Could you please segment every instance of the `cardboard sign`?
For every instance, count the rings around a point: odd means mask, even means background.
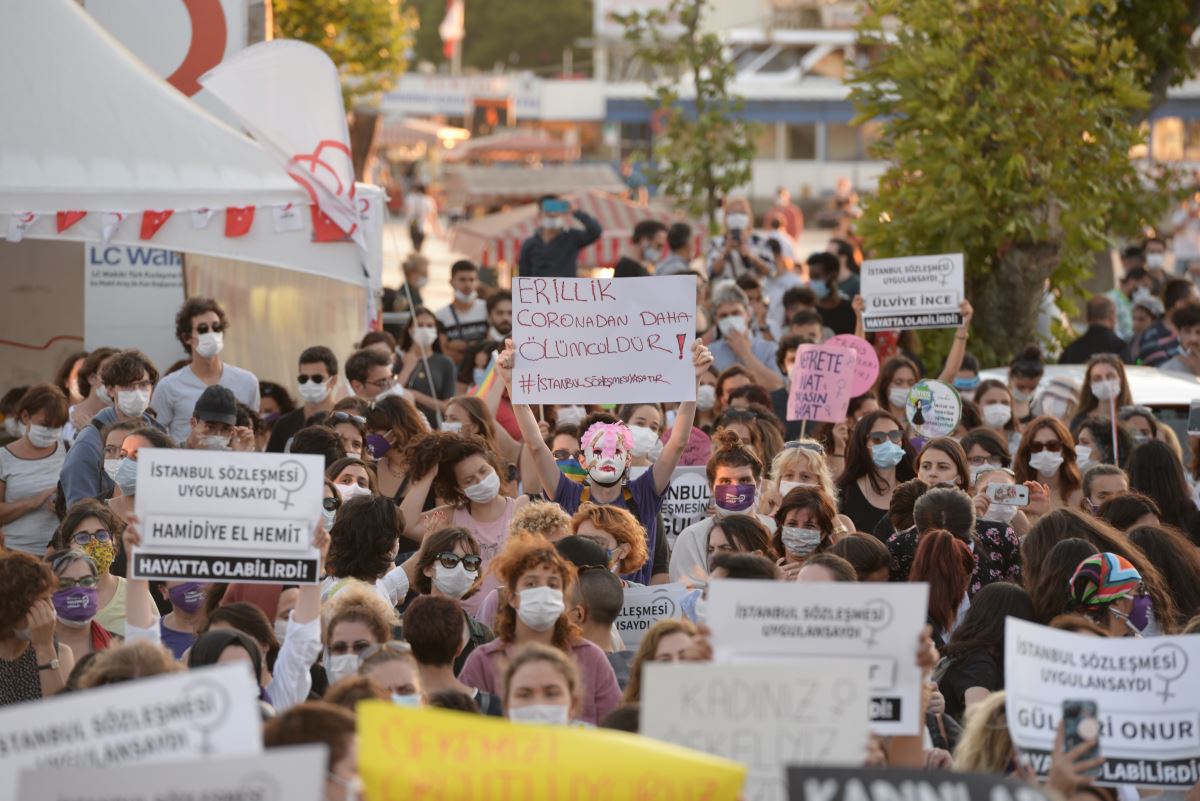
[[[1046,796],[1036,787],[993,774],[954,772],[938,772],[906,769],[833,768],[798,766],[787,769],[788,801],[893,801],[904,798],[931,799],[955,799],[959,801],[1046,801]]]
[[[1063,700],[1090,700],[1096,702],[1100,721],[1099,749],[1105,761],[1096,780],[1098,784],[1184,789],[1200,781],[1200,636],[1167,636],[1144,638],[1097,638],[1049,628],[1010,617],[1006,622],[1005,651],[1006,708],[1011,738],[1040,776],[1047,773]]]
[[[274,748],[254,757],[210,759],[142,765],[134,771],[127,767],[72,768],[68,771],[52,769],[21,772],[17,797],[50,801],[203,801],[210,799],[233,801],[323,801],[328,748],[321,744],[296,747]]]
[[[922,437],[931,438],[949,436],[958,426],[962,412],[961,398],[958,392],[952,385],[936,380],[923,380],[911,387],[905,407],[906,419]]]
[[[141,521],[142,544],[132,550],[131,577],[155,580],[191,580],[226,582],[311,584],[320,582],[318,551],[311,547],[312,532],[320,515],[324,481],[323,462],[318,455],[169,449],[148,449],[139,455],[136,511]]]
[[[924,720],[921,704],[921,676],[916,664],[917,641],[926,622],[928,585],[924,583],[887,583],[883,584],[771,582],[723,579],[708,584],[707,622],[712,632],[716,660],[725,662],[781,658],[820,657],[853,658],[867,663],[869,687],[872,695],[870,712],[871,730],[879,735],[918,734]]]
[[[357,706],[360,777],[365,781],[366,797],[372,801],[409,801],[413,799],[460,799],[509,798],[527,801],[562,801],[566,799],[604,799],[608,801],[643,801],[647,799],[709,799],[734,801],[747,773],[743,765],[618,731],[561,726],[520,724],[501,719],[431,708],[409,709],[384,701],[365,701]]]
[[[872,345],[860,337],[850,334],[843,334],[832,337],[823,344],[827,346],[850,348],[856,353],[851,390],[853,398],[868,392],[873,388],[879,373],[879,364],[878,355]]]
[[[581,403],[674,402],[696,400],[696,377],[691,349],[695,334],[695,282],[691,275],[614,279],[584,279],[516,277],[513,288],[513,334],[516,356],[512,379],[514,403]]]
[[[194,669],[53,697],[39,702],[0,708],[0,798],[31,797],[14,794],[18,772],[30,769],[72,770],[78,767],[115,767],[134,763],[175,761],[197,757],[258,755],[262,752],[261,719],[257,701],[259,689],[245,664],[236,663]]]
[[[648,630],[660,620],[684,617],[680,602],[690,589],[679,583],[671,583],[640,587],[631,585],[624,588],[624,601],[621,611],[614,624],[627,650],[636,650]]]
[[[711,502],[711,493],[709,489],[705,466],[685,466],[676,468],[672,475],[672,479],[665,492],[661,512],[661,521],[664,533],[672,548],[679,533],[689,526],[703,519]]]
[[[903,329],[955,328],[963,322],[958,308],[964,298],[964,265],[962,253],[863,261],[861,272],[861,294],[865,300],[864,325],[867,332]]]
[[[801,344],[798,349],[788,398],[787,416],[789,420],[807,420],[838,423],[846,419],[849,402],[854,395],[856,352],[849,348],[825,345]]]
[[[788,798],[785,771],[790,764],[860,766],[866,753],[868,737],[867,664],[860,660],[805,660],[762,664],[647,663],[644,669],[640,731],[643,735],[746,764],[750,768],[742,798],[748,801],[784,801]]]

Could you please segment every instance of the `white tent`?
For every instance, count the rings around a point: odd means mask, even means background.
[[[309,197],[257,143],[210,115],[149,70],[71,0],[0,0],[7,24],[0,26],[0,47],[10,68],[0,72],[0,231],[6,232],[10,214],[37,213],[24,237],[100,242],[105,212],[123,212],[126,217],[110,241],[234,258],[306,272],[367,286],[369,272],[379,284],[381,241],[378,191],[363,187],[364,206],[376,206],[373,239],[365,260],[352,243],[311,243],[311,218],[302,213],[303,230],[275,233],[271,208],[291,203],[308,209]],[[257,206],[251,233],[231,239],[224,236],[224,208]],[[139,238],[142,211],[176,212],[148,242]],[[84,210],[88,215],[59,235],[55,213]],[[191,210],[216,210],[206,228],[193,227]]]

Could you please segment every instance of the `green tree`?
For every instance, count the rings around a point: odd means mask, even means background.
[[[618,18],[626,29],[626,38],[634,47],[636,56],[658,71],[659,77],[652,82],[649,101],[661,116],[662,130],[655,135],[651,174],[662,192],[680,202],[691,214],[704,215],[713,230],[722,197],[731,190],[750,182],[751,164],[755,154],[752,125],[739,117],[744,102],[730,90],[736,68],[725,56],[719,36],[702,31],[702,22],[709,0],[673,0],[666,11],[635,12]],[[691,101],[692,108],[686,107],[685,98]]]
[[[1112,24],[1118,32],[1133,39],[1137,53],[1134,65],[1143,86],[1150,94],[1149,106],[1137,116],[1141,120],[1152,110],[1165,101],[1168,88],[1178,85],[1195,73],[1195,65],[1189,47],[1190,40],[1200,21],[1200,0],[1120,0],[1114,3],[1094,9],[1093,12],[1100,21]]]
[[[1110,235],[1135,233],[1137,223],[1154,216],[1160,195],[1150,192],[1127,154],[1140,137],[1136,119],[1150,102],[1137,69],[1138,55],[1131,40],[1093,11],[1114,12],[1112,0],[959,0],[870,0],[860,33],[878,48],[878,58],[853,77],[851,96],[862,120],[875,119],[883,123],[875,155],[889,162],[876,196],[868,199],[860,228],[868,250],[878,258],[963,251],[967,268],[966,289],[976,308],[974,327],[987,333],[972,348],[988,362],[1002,361],[1033,340],[1040,296],[1046,279],[1061,288],[1073,288],[1092,271],[1094,253],[1110,245]],[[885,44],[880,34],[885,17],[896,40]]]
[[[553,71],[561,65],[564,49],[572,48],[575,42],[592,34],[592,3],[588,0],[483,0],[465,0],[465,36],[462,46],[463,67],[489,71],[498,63],[515,70]],[[415,40],[416,58],[438,64],[446,62],[437,28],[446,13],[446,0],[409,0],[421,19]]]

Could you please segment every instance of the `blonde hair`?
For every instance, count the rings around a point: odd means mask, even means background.
[[[838,500],[838,493],[828,461],[822,453],[823,447],[816,440],[805,439],[800,441],[805,447],[789,447],[779,451],[771,463],[770,476],[777,489],[783,472],[800,462],[817,476],[819,486],[830,499],[836,504]]]
[[[374,590],[362,582],[352,581],[349,585],[340,590],[323,607],[324,627],[324,638],[327,645],[336,624],[343,622],[360,622],[369,627],[378,643],[385,643],[392,639],[391,634],[392,627],[399,624],[399,617],[395,609]]]
[[[515,534],[522,532],[546,537],[550,534],[558,532],[569,533],[572,529],[571,517],[555,502],[536,501],[528,504],[514,514],[510,523],[510,533]]]
[[[954,754],[954,771],[1003,774],[1007,769],[1013,756],[1013,744],[1009,734],[1007,722],[1004,691],[997,691],[967,711],[965,728]]]

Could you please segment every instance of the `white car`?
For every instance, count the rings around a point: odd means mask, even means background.
[[[1159,421],[1170,426],[1183,443],[1187,437],[1189,407],[1193,400],[1200,400],[1200,378],[1182,373],[1167,371],[1152,367],[1126,365],[1125,370],[1134,404],[1148,407],[1153,411]],[[1038,388],[1039,395],[1055,377],[1064,377],[1072,379],[1081,387],[1087,365],[1046,365],[1044,374]],[[983,369],[979,375],[982,380],[992,379],[1007,383],[1008,367]]]

